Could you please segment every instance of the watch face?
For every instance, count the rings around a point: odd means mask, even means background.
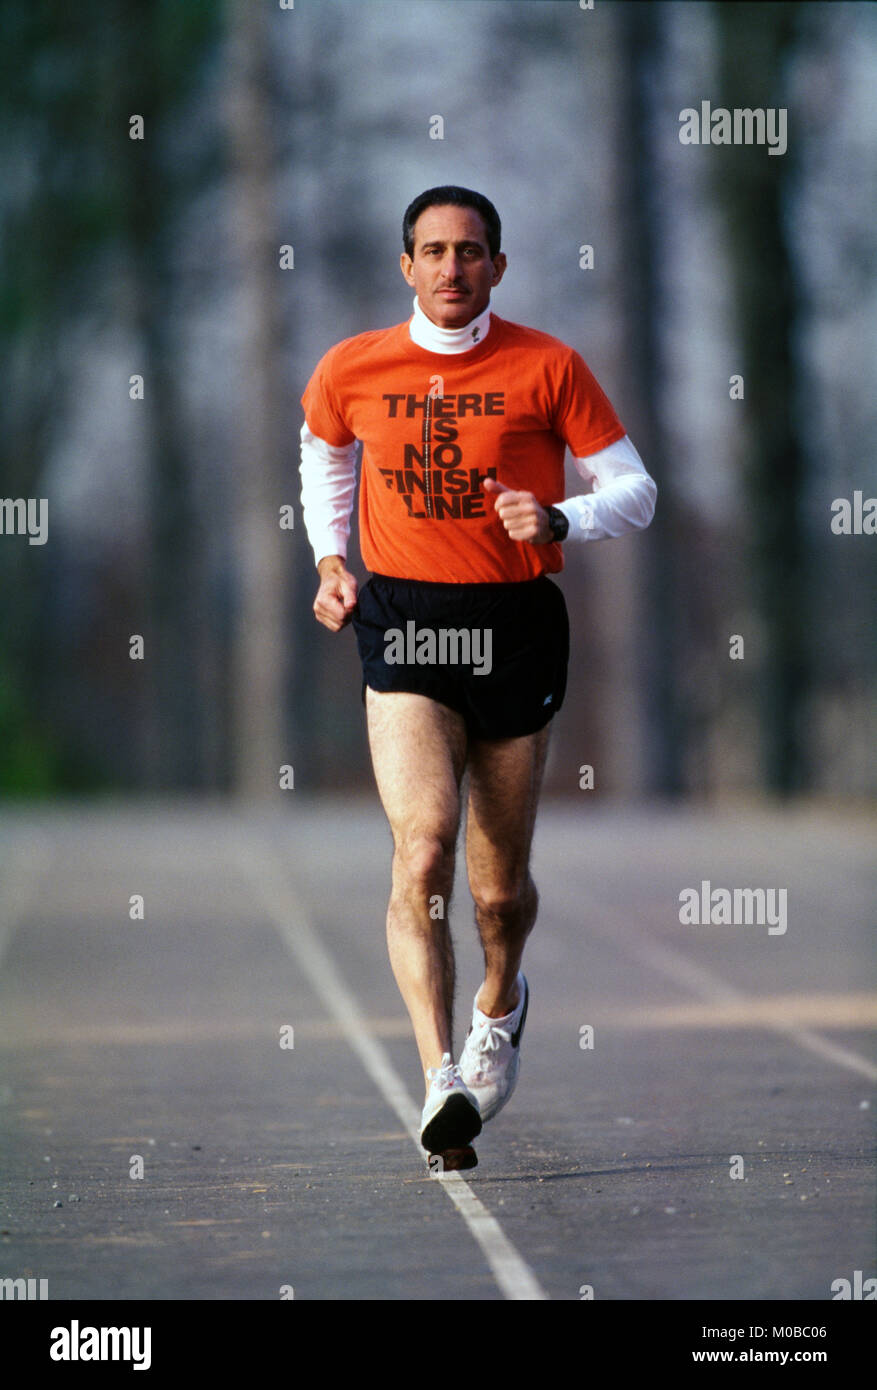
[[[549,520],[553,538],[555,542],[560,542],[564,540],[568,533],[569,525],[568,518],[558,509],[553,506],[549,508]]]

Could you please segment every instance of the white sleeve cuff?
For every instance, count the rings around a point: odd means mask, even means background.
[[[356,481],[357,440],[346,446],[333,446],[313,434],[305,421],[301,431],[301,496],[304,523],[317,565],[323,557],[336,554],[346,559]]]
[[[629,438],[626,434],[623,439],[592,455],[575,459],[576,469],[584,479],[594,482],[593,494],[571,497],[556,505],[567,517],[570,524],[567,540],[595,540],[613,538],[647,527],[653,518],[658,489]]]

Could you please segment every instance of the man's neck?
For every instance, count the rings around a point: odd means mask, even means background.
[[[454,354],[465,352],[483,341],[489,332],[491,313],[489,303],[481,313],[460,328],[443,328],[433,322],[424,312],[415,295],[414,304],[414,315],[409,326],[410,338],[419,346],[427,350],[439,353]]]

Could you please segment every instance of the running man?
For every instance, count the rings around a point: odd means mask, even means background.
[[[302,397],[302,503],[320,580],[313,613],[333,633],[353,622],[363,667],[363,695],[374,774],[394,842],[387,934],[390,962],[413,1026],[426,1081],[421,1141],[427,1151],[448,1155],[448,1166],[473,1166],[472,1140],[509,1099],[516,1083],[529,993],[520,962],[536,918],[538,895],[528,865],[550,725],[565,693],[569,632],[563,593],[547,576],[563,568],[562,544],[617,537],[650,524],[657,490],[606,396],[577,352],[544,333],[503,320],[491,311],[490,296],[506,270],[498,212],[482,194],[446,185],[415,197],[403,217],[402,275],[417,295],[409,322],[343,340],[322,357]],[[484,973],[459,1065],[453,1063],[454,952],[447,917],[464,798],[466,865],[484,957]],[[362,444],[359,514],[362,558],[372,576],[361,589],[346,563],[359,440]],[[595,492],[563,500],[565,447]]]

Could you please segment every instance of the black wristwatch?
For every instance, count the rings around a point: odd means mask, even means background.
[[[546,509],[553,542],[562,542],[566,539],[569,529],[569,521],[564,513],[554,506],[550,506]]]

